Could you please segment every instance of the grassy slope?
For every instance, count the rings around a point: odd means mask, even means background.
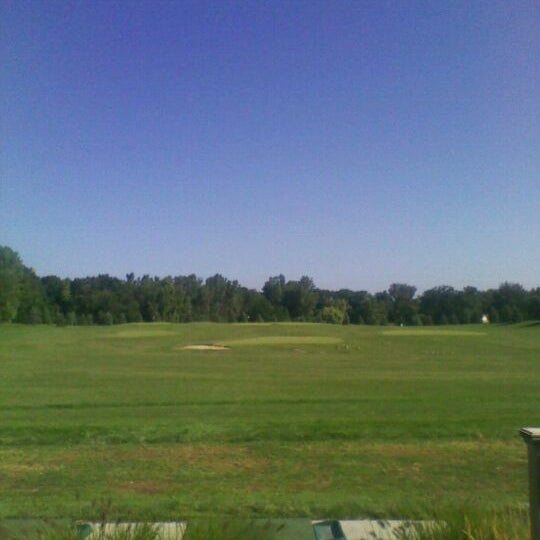
[[[296,324],[278,325],[198,325],[127,325],[119,327],[0,327],[0,517],[50,516],[95,517],[110,498],[114,516],[169,519],[208,514],[347,516],[409,514],[444,504],[469,503],[484,506],[526,503],[525,450],[516,433],[519,426],[540,424],[540,326],[509,326],[409,329]],[[183,351],[184,345],[221,343],[232,347],[226,351]]]

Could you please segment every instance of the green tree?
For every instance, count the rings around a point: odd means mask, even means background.
[[[256,291],[248,290],[245,295],[245,303],[249,320],[253,322],[273,321],[277,320],[275,309],[271,302],[262,294]]]
[[[285,287],[286,283],[285,277],[282,273],[278,276],[269,277],[263,286],[262,291],[265,298],[272,304],[276,306],[278,305],[282,305]]]
[[[286,283],[283,298],[283,304],[287,309],[292,319],[307,321],[312,320],[317,300],[317,296],[314,284],[312,279],[303,275],[299,281],[290,281]]]
[[[527,294],[523,287],[519,284],[515,283],[503,282],[493,294],[493,305],[499,313],[501,322],[518,322],[524,319],[527,314]]]
[[[421,313],[425,316],[429,316],[431,320],[439,324],[448,324],[448,323],[455,311],[456,298],[457,292],[452,286],[438,286],[424,292],[419,299],[420,309]]]
[[[44,320],[46,309],[46,305],[45,298],[41,282],[32,269],[24,267],[19,282],[19,304],[15,321],[20,323],[41,324]]]
[[[361,315],[364,322],[369,325],[384,325],[388,324],[388,315],[390,303],[386,292],[382,292],[380,293],[376,293],[375,296],[369,296],[361,303]]]
[[[540,286],[539,288],[533,289],[530,293],[529,298],[527,304],[527,311],[529,319],[533,319],[540,320]]]
[[[333,324],[343,324],[344,320],[345,313],[335,306],[325,306],[321,311],[321,318],[322,322]]]
[[[325,301],[325,305],[320,309],[319,313],[320,321],[333,324],[349,324],[349,311],[350,307],[347,301],[343,298],[326,297]],[[321,294],[319,291],[319,301]]]
[[[0,322],[11,322],[16,318],[20,300],[20,283],[24,268],[18,254],[10,248],[5,246],[0,246]]]
[[[390,300],[390,316],[392,321],[398,324],[413,324],[418,310],[414,298],[417,289],[413,286],[402,283],[393,283],[388,290],[388,296]]]

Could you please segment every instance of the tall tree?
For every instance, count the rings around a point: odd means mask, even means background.
[[[312,279],[303,275],[299,281],[288,281],[285,286],[283,297],[283,303],[289,312],[292,319],[307,321],[312,320],[317,300],[317,296],[314,284]]]
[[[414,324],[417,312],[417,306],[413,299],[416,293],[416,287],[402,283],[393,283],[388,290],[388,295],[391,303],[390,314],[392,321],[399,324]]]
[[[0,322],[10,322],[16,319],[24,290],[24,285],[23,281],[26,269],[17,253],[7,246],[0,246]]]
[[[271,303],[276,306],[282,304],[286,281],[284,276],[285,275],[281,274],[277,276],[269,277],[263,286],[262,290],[265,298]]]

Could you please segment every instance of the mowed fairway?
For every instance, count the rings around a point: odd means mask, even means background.
[[[0,518],[45,517],[96,518],[105,507],[113,518],[174,519],[206,515],[345,517],[427,515],[444,505],[521,506],[527,502],[526,449],[516,433],[521,426],[540,426],[540,325],[390,328],[304,324],[149,324],[97,327],[0,326]],[[186,350],[189,345],[219,345],[219,350]]]

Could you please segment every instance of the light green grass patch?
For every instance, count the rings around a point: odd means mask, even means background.
[[[261,336],[257,337],[223,341],[216,345],[232,347],[251,346],[258,346],[262,345],[267,346],[278,345],[322,345],[339,344],[343,342],[341,338],[330,336]]]
[[[397,328],[399,329],[386,330],[382,331],[382,335],[397,336],[416,336],[420,337],[439,336],[461,337],[474,336],[485,336],[486,332],[462,330],[439,329],[407,328]]]
[[[165,330],[157,328],[156,329],[132,328],[133,329],[124,330],[117,332],[109,337],[123,339],[130,339],[147,338],[158,337],[171,336],[171,333]]]

